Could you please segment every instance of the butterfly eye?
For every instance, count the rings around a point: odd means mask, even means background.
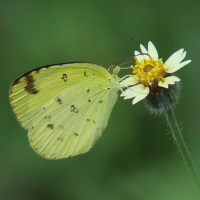
[[[111,74],[118,74],[120,70],[120,67],[118,66],[113,65],[111,66],[110,66],[108,70],[110,73]]]
[[[114,66],[113,70],[113,74],[118,74],[120,70],[120,67],[118,66]]]

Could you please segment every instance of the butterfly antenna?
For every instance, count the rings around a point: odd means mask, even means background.
[[[133,60],[129,61],[123,63],[117,66],[121,67],[123,65],[133,62]],[[122,69],[128,69],[126,68],[119,68]],[[130,68],[129,66],[128,68]]]
[[[130,42],[131,40],[139,36],[134,36],[130,38],[130,39],[125,45],[119,52],[115,58],[113,64],[114,66],[116,61],[116,60],[123,50]]]
[[[119,67],[128,63],[130,63],[134,61],[135,60],[130,60],[126,62],[123,62],[131,58],[136,57],[140,55],[145,55],[149,56],[149,54],[147,53],[141,53],[139,54],[138,54],[134,56],[132,56],[128,58],[123,61],[120,61],[124,63],[120,64],[117,64]],[[123,69],[128,69],[132,67],[127,67],[125,68],[120,68]],[[120,63],[120,62],[119,61],[119,63]]]
[[[132,56],[128,58],[127,58],[123,60],[122,60],[115,65],[121,66],[125,64],[126,64],[126,62],[133,62],[134,60],[133,61],[133,56]],[[128,59],[131,59],[132,57],[132,60],[131,61]],[[120,64],[121,63],[123,64]]]

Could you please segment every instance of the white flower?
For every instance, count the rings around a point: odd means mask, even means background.
[[[142,44],[140,45],[141,53],[137,51],[133,52],[135,53],[136,66],[131,66],[134,75],[129,75],[121,79],[120,86],[123,87],[127,87],[127,89],[120,95],[126,99],[134,98],[133,103],[134,104],[143,99],[149,94],[154,95],[158,95],[163,89],[161,88],[167,88],[172,85],[181,80],[177,77],[170,74],[175,72],[184,66],[191,62],[191,60],[189,60],[182,62],[186,55],[186,51],[183,49],[181,49],[171,55],[163,65],[162,59],[159,59],[158,53],[155,47],[151,41],[148,42],[148,51]]]

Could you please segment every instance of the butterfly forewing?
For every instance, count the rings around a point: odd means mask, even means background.
[[[10,96],[12,108],[18,120],[24,128],[29,129],[29,133],[28,134],[31,146],[36,152],[45,157],[51,159],[68,157],[87,152],[94,144],[99,137],[106,126],[112,109],[117,99],[117,95],[116,93],[119,89],[118,80],[111,75],[102,67],[94,64],[86,63],[74,63],[72,64],[66,64],[50,66],[50,67],[39,68],[23,75],[12,84]],[[113,89],[113,82],[115,88]]]

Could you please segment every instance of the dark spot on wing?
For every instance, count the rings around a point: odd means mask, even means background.
[[[56,102],[57,102],[61,105],[62,105],[62,101],[61,96],[60,98],[59,96],[55,98]]]
[[[18,84],[21,78],[24,77],[28,76],[29,75],[33,72],[38,72],[42,69],[47,68],[47,69],[55,66],[61,66],[71,64],[81,64],[79,63],[84,64],[90,64],[95,65],[99,67],[103,67],[94,63],[88,63],[87,61],[87,63],[80,61],[78,62],[73,62],[59,63],[48,65],[36,68],[25,73],[17,78],[12,84],[12,86]]]
[[[49,124],[46,126],[52,130],[54,129],[54,124]]]
[[[89,100],[88,98],[88,102],[91,102],[90,98]]]
[[[60,125],[58,127],[62,129],[64,129],[64,126]]]
[[[88,119],[85,121],[90,121],[90,119]]]
[[[110,90],[110,88],[107,89]]]
[[[58,137],[57,139],[63,142],[64,140],[64,138],[62,137]]]
[[[27,85],[23,88],[30,94],[36,94],[40,91],[36,89],[34,83],[35,80],[34,80],[32,75],[30,73],[29,75],[25,77],[26,83]]]
[[[88,76],[86,73],[86,72],[85,70],[84,74],[87,78]]]
[[[78,133],[74,133],[75,136],[79,136],[79,134]]]
[[[50,123],[51,119],[51,116],[45,116],[45,119],[48,119]]]
[[[88,94],[90,91],[90,89],[88,89],[87,92]]]
[[[99,100],[99,103],[102,103],[103,101],[104,100]]]
[[[67,74],[63,74],[63,75],[61,79],[63,79],[64,82],[68,81],[67,80]]]
[[[96,124],[96,122],[97,121],[93,120],[93,123]]]
[[[78,109],[73,105],[69,106],[71,107],[71,110],[69,111],[73,112],[78,113]]]

